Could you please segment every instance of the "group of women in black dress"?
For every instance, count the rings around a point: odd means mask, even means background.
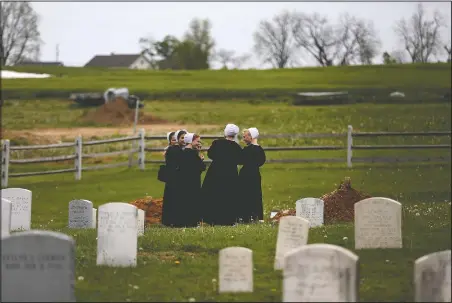
[[[162,224],[166,226],[179,227],[197,227],[201,222],[213,225],[233,225],[240,222],[246,223],[263,220],[263,209],[260,168],[266,161],[265,151],[257,143],[259,132],[255,127],[243,130],[243,141],[247,144],[243,149],[237,142],[239,127],[233,124],[227,124],[224,131],[224,137],[213,141],[207,152],[208,158],[212,160],[201,185],[201,173],[206,170],[199,135],[182,130],[168,133],[167,138],[169,144],[164,153],[166,175],[163,202]],[[242,165],[240,172],[237,165]]]

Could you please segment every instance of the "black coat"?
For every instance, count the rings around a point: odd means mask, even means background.
[[[242,148],[236,142],[225,139],[214,140],[207,153],[212,162],[208,169],[202,186],[203,206],[203,221],[212,225],[233,225],[238,219],[237,212],[239,192],[238,171],[237,165],[241,163],[241,156]]]
[[[263,220],[263,204],[262,197],[261,176],[259,168],[265,163],[266,159],[265,153],[261,146],[250,144],[243,149],[242,154],[242,162],[243,166],[240,171],[239,175],[240,191],[240,213],[242,220],[246,223],[255,220],[253,221]]]
[[[162,214],[162,224],[168,226],[176,226],[181,220],[180,216],[180,212],[178,208],[178,203],[183,197],[181,189],[182,185],[182,180],[180,172],[180,167],[182,159],[182,155],[183,151],[179,145],[173,145],[168,148],[165,155],[165,162],[167,169],[169,173],[169,180],[165,184],[163,199]]]
[[[201,210],[202,212],[201,187],[201,173],[206,170],[206,166],[199,156],[197,150],[190,148],[185,148],[182,153],[182,159],[180,168],[180,172],[182,181],[181,190],[183,194],[183,200],[178,202],[179,210],[183,217],[183,219],[177,225],[179,226],[196,227],[202,219]]]

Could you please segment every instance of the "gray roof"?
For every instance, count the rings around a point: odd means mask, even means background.
[[[86,67],[128,67],[138,59],[141,55],[142,54],[112,54],[110,55],[97,55],[90,60],[85,66]]]

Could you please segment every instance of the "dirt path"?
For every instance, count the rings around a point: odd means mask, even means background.
[[[128,127],[92,127],[70,128],[37,129],[23,130],[8,130],[4,129],[3,137],[9,139],[18,139],[26,141],[30,144],[50,144],[73,139],[80,134],[86,141],[92,138],[108,137],[114,135],[133,135],[133,127]],[[210,131],[219,127],[218,125],[206,125],[184,124],[176,124],[167,123],[163,124],[140,125],[136,128],[144,128],[147,135],[151,134],[156,135],[166,135],[167,132],[184,128],[192,132],[198,132],[201,134],[212,134]]]

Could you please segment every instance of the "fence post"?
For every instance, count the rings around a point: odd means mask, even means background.
[[[9,166],[10,146],[10,141],[8,140],[3,140],[2,144],[1,157],[1,186],[5,189],[8,185]]]
[[[81,180],[82,174],[82,137],[79,135],[80,136],[76,137],[75,144],[75,156],[76,154],[75,163],[75,179],[77,180]]]
[[[141,171],[145,169],[145,131],[143,128],[139,130],[139,139],[138,146],[139,152],[138,163]]]
[[[351,168],[352,166],[352,150],[353,140],[352,135],[353,129],[352,125],[348,125],[347,138],[347,167]]]

